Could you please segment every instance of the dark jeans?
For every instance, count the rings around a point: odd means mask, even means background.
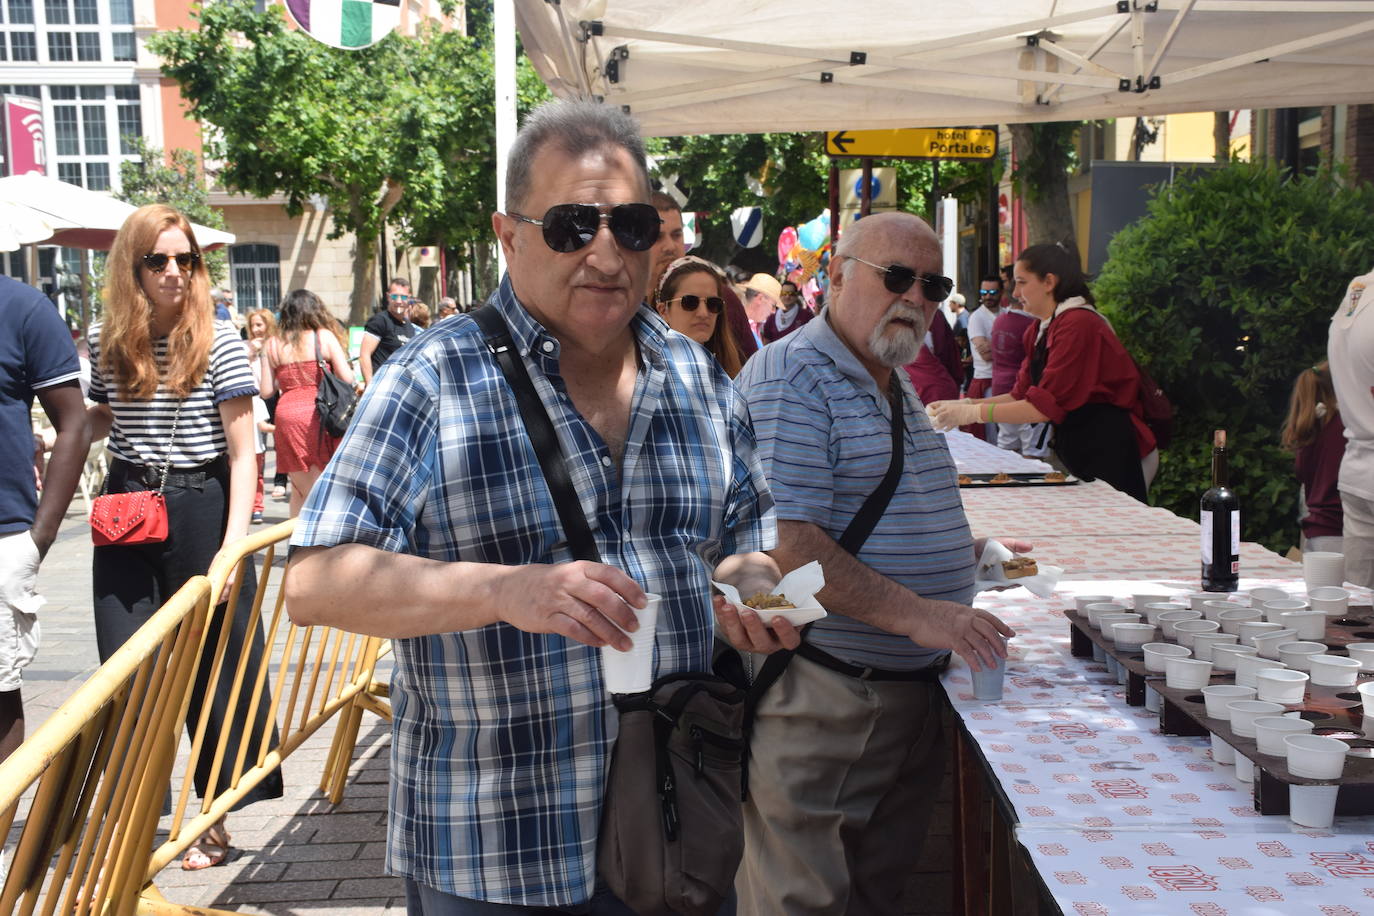
[[[102,663],[110,657],[190,578],[206,573],[221,543],[227,521],[227,466],[195,486],[167,486],[164,492],[168,510],[169,535],[166,541],[151,544],[98,546],[94,549],[93,570],[94,616],[98,651]],[[250,563],[232,614],[226,602],[212,609],[187,716],[187,732],[192,735],[207,701],[210,705],[205,744],[195,766],[194,781],[197,794],[205,798],[216,746],[225,746],[225,755],[212,796],[226,789],[247,730],[251,731],[244,755],[244,769],[254,765],[261,741],[271,723],[271,743],[277,743],[276,725],[268,720],[271,698],[265,686],[251,730],[246,729],[249,685],[241,688],[238,709],[231,720],[227,710],[237,662],[246,650],[249,654],[246,678],[250,678],[261,663],[265,643],[260,626],[250,633],[247,626],[256,589],[256,574]],[[281,797],[283,790],[280,769],[270,774],[234,808],[257,800]],[[119,462],[110,472],[108,492],[115,493],[151,489],[140,481],[127,478]],[[220,676],[212,692],[209,681],[214,656],[226,621],[230,630]]]
[[[406,899],[408,916],[566,916],[635,916],[634,912],[608,890],[599,886],[590,902],[581,905],[564,909],[548,907],[531,907],[487,902],[447,894],[406,878]]]

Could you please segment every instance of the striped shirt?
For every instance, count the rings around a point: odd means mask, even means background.
[[[835,333],[824,311],[816,320],[751,357],[736,381],[748,402],[761,457],[775,501],[777,518],[814,524],[837,541],[885,474],[891,458],[891,417],[889,401],[860,362]],[[858,560],[923,597],[967,603],[972,599],[975,565],[970,530],[963,511],[954,465],[943,436],[934,432],[905,372],[894,373],[904,392],[906,433],[903,473],[888,508],[858,554]],[[849,663],[893,670],[924,668],[942,654],[849,617],[833,614],[813,625],[807,641]]]
[[[258,391],[240,337],[231,322],[216,322],[209,364],[203,379],[182,401],[161,385],[150,400],[128,399],[120,393],[114,379],[108,377],[100,365],[100,325],[93,325],[88,336],[92,373],[89,399],[110,405],[114,418],[109,438],[109,449],[115,456],[134,464],[160,468],[167,460],[170,447],[172,468],[188,468],[202,465],[227,452],[227,440],[217,405],[232,398],[256,395]],[[162,376],[166,371],[168,340],[164,337],[153,341],[153,352]],[[177,418],[178,403],[183,404]],[[172,434],[175,417],[175,439]]]
[[[554,634],[530,633],[499,623],[471,630],[395,640],[388,870],[451,895],[530,906],[570,906],[587,900],[593,890],[596,842],[608,757],[618,723],[602,684],[599,650]],[[520,305],[507,278],[494,297],[552,421],[602,558],[662,598],[655,638],[655,673],[708,670],[713,631],[708,572],[725,554],[770,549],[776,543],[771,507],[741,397],[708,353],[643,306],[632,322],[641,358],[620,472],[600,436],[574,409],[559,371],[559,343]],[[552,501],[510,390],[472,318],[461,314],[421,333],[383,364],[331,462],[309,496],[292,540],[295,546],[355,543],[437,559],[522,565],[572,560]]]

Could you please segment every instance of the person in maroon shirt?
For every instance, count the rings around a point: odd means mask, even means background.
[[[1311,550],[1341,552],[1343,516],[1340,496],[1337,486],[1340,465],[1345,451],[1345,432],[1327,362],[1323,362],[1302,371],[1295,381],[1290,401],[1290,409],[1281,432],[1281,446],[1295,454],[1295,475],[1302,486],[1307,515],[1300,522],[1302,532],[1301,549],[1305,552]]]
[[[933,320],[929,323],[927,336],[918,353],[917,359],[904,367],[922,403],[929,404],[939,400],[959,398],[963,370],[958,345],[953,332],[943,314],[938,314],[939,320]]]
[[[1095,307],[1077,256],[1058,244],[1027,247],[1014,264],[1014,293],[1040,323],[1027,329],[1025,343],[1029,355],[1009,393],[978,401],[947,401],[929,405],[933,420],[941,429],[976,421],[1024,423],[1052,422],[1055,454],[1071,473],[1087,481],[1099,478],[1143,502],[1147,501],[1146,465],[1157,466],[1156,441],[1144,421],[1139,399],[1139,374],[1129,354]]]
[[[796,283],[790,280],[783,280],[780,285],[781,291],[780,298],[781,308],[774,310],[764,323],[759,336],[766,345],[795,331],[814,317],[810,309],[803,303],[799,289]]]

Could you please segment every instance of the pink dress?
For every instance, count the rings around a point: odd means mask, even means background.
[[[335,451],[340,440],[325,433],[314,404],[321,369],[314,360],[306,360],[279,365],[274,368],[274,379],[280,395],[276,410],[274,441],[276,452],[276,469],[281,472],[305,471],[312,467],[323,468]]]

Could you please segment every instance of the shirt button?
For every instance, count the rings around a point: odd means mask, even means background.
[[[552,341],[546,341],[542,344],[542,348],[545,353],[550,353],[554,350],[555,346]]]
[[[613,464],[611,457],[607,455],[608,456],[603,456],[602,460],[601,460],[604,467],[610,468]]]

